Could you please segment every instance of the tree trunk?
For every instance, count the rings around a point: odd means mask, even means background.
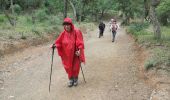
[[[73,12],[75,20],[77,20],[78,21],[76,9],[74,5],[71,1],[72,0],[69,0],[69,2],[73,10]]]
[[[11,8],[12,16],[14,17],[10,18],[8,14],[6,12],[6,15],[11,25],[14,26],[16,25],[16,18],[13,5],[13,0],[10,0],[10,2],[11,6],[10,4]]]
[[[99,20],[103,20],[104,14],[104,9],[102,9],[101,15]]]
[[[15,22],[14,21],[9,15],[6,10],[5,12],[4,10],[4,13],[8,20],[12,26],[15,26]]]
[[[81,5],[80,16],[80,23],[83,19],[84,15],[85,1],[83,0],[81,0],[81,3],[82,7]]]
[[[11,4],[11,11],[13,15],[14,13],[13,2],[13,0],[10,0]]]
[[[156,39],[161,39],[161,33],[160,24],[157,17],[155,7],[156,9],[155,2],[159,1],[157,0],[152,0],[152,4],[150,8],[150,16],[152,24],[153,24],[154,36]],[[153,4],[154,4],[154,5],[153,6]],[[158,4],[157,3],[157,5],[158,5]]]
[[[144,14],[145,12],[144,16],[145,14],[145,19],[148,20],[149,20],[148,17],[149,17],[150,5],[150,0],[144,0]]]
[[[68,0],[64,0],[64,18],[68,17],[67,16],[67,4]]]

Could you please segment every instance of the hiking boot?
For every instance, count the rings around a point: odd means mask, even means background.
[[[72,85],[77,86],[78,84],[78,78],[74,78],[74,84]]]
[[[68,87],[72,87],[74,83],[73,79],[70,79],[68,83]]]

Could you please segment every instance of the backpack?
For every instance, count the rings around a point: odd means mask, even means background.
[[[104,23],[100,23],[99,26],[100,29],[104,30],[105,26],[105,24]]]
[[[117,24],[112,24],[112,31],[115,32],[116,32],[117,28],[118,28]]]

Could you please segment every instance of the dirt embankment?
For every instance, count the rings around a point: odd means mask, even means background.
[[[31,46],[36,46],[44,43],[49,42],[49,41],[54,39],[55,33],[51,34],[47,34],[46,36],[44,36],[37,38],[23,39],[25,40],[21,39],[14,39],[4,40],[0,40],[0,56],[4,56],[4,55],[13,53],[19,51],[20,51]]]
[[[58,30],[58,32],[54,33],[48,33],[42,36],[32,38],[32,37],[25,38],[23,39],[19,38],[17,39],[13,38],[9,39],[11,38],[7,39],[2,37],[0,39],[0,57],[5,55],[7,54],[11,54],[25,49],[26,48],[30,47],[31,46],[35,46],[46,43],[50,41],[53,41],[63,29],[63,27],[59,27]],[[84,25],[81,25],[80,23],[79,27],[84,34],[87,34],[87,31],[93,30],[91,29],[95,26],[93,25],[88,26]]]
[[[136,52],[137,50],[137,60],[139,65],[138,68],[139,74],[138,72],[138,77],[144,81],[147,85],[151,86],[153,90],[152,90],[149,100],[169,100],[170,98],[170,83],[169,72],[165,71],[167,70],[158,69],[154,69],[146,70],[145,67],[145,63],[149,58],[151,54],[150,50],[145,48],[146,47],[140,46],[140,45],[136,43],[135,46],[136,51],[135,49]]]

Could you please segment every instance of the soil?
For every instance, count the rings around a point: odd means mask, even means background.
[[[86,83],[84,82],[81,71],[79,75],[79,83],[77,87],[67,87],[67,83],[68,81],[67,76],[60,59],[60,58],[55,51],[53,66],[51,89],[50,94],[48,90],[49,88],[50,69],[51,63],[51,50],[50,46],[52,42],[36,46],[32,46],[22,51],[14,53],[4,56],[0,58],[0,100],[78,100],[76,99],[83,100],[168,100],[168,88],[158,88],[150,84],[152,82],[147,80],[148,78],[143,69],[143,63],[147,57],[147,53],[136,45],[132,37],[126,34],[125,30],[120,27],[117,32],[115,42],[112,42],[112,37],[111,33],[108,28],[110,26],[106,25],[106,28],[104,33],[104,37],[98,39],[98,34],[99,32],[97,28],[93,31],[90,31],[84,34],[85,45],[86,65],[82,64],[83,69],[86,81]]]

